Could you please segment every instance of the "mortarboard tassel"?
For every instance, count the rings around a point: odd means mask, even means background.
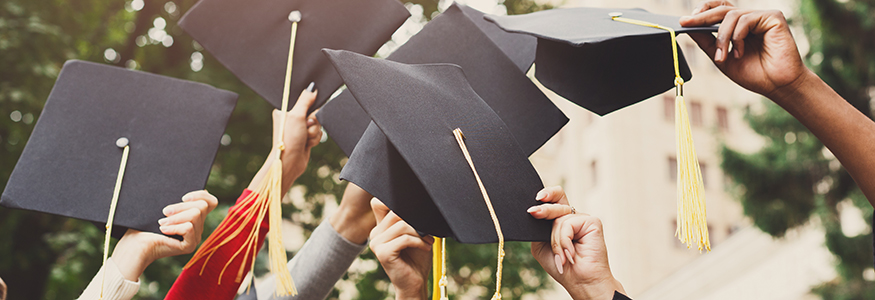
[[[638,20],[623,18],[621,13],[610,13],[612,20],[665,30],[670,32],[675,74],[676,99],[675,104],[675,121],[677,144],[677,207],[678,211],[676,237],[690,249],[695,241],[699,251],[705,250],[711,251],[706,216],[706,206],[704,196],[704,187],[700,168],[693,142],[689,119],[683,95],[683,87],[684,81],[680,75],[677,45],[675,32],[673,28]]]
[[[282,188],[282,154],[272,162],[268,173],[251,194],[246,197],[241,201],[242,207],[248,208],[243,214],[242,218],[226,218],[209,237],[184,268],[189,268],[202,258],[206,258],[200,273],[212,255],[223,245],[242,233],[245,224],[252,224],[253,220],[255,225],[248,234],[247,238],[243,245],[227,262],[221,272],[218,280],[220,284],[225,270],[241,252],[251,263],[248,269],[253,270],[257,249],[258,233],[264,218],[268,213],[269,230],[268,235],[269,269],[276,279],[276,296],[280,297],[297,295],[297,291],[290,273],[287,270],[287,256],[282,240],[282,212],[281,202],[283,193]],[[284,86],[280,132],[278,136],[282,138],[285,125],[285,118],[288,107],[294,48],[298,23],[302,17],[299,11],[293,11],[288,17],[292,23],[287,65]],[[247,269],[244,262],[238,269],[235,282],[240,283]],[[281,139],[277,146],[281,153],[285,148]],[[246,281],[247,293],[252,281]]]
[[[108,258],[109,247],[113,221],[120,192],[121,185],[124,175],[130,149],[128,138],[123,137],[116,140],[116,145],[121,148],[123,148],[123,151],[116,182],[115,184],[109,213],[105,227],[106,231],[105,236],[103,259],[102,265],[104,268],[103,276],[101,282],[101,286],[99,299],[103,300],[103,296],[106,274],[107,270],[105,269]]]
[[[448,299],[446,289],[448,282],[446,275],[446,252],[445,245],[446,241],[445,238],[434,237],[435,241],[433,245],[433,300],[444,300]]]
[[[491,300],[501,300],[501,285],[503,260],[505,255],[504,248],[504,237],[496,214],[490,199],[486,190],[473,163],[471,156],[464,141],[464,135],[460,129],[456,128],[453,133],[465,157],[475,176],[477,182],[485,201],[497,233],[499,246],[498,247],[498,259],[496,271],[496,290]]]

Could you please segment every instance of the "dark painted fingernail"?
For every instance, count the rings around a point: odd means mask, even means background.
[[[311,82],[306,89],[307,91],[312,93],[314,90],[315,86],[315,82]]]

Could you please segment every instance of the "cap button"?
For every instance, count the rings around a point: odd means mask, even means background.
[[[116,142],[116,146],[120,148],[123,148],[129,145],[129,140],[125,137],[120,137]]]
[[[611,18],[615,18],[620,17],[624,14],[621,12],[613,12],[609,13],[609,15]]]
[[[294,11],[292,11],[288,16],[289,21],[294,22],[300,22],[302,18],[302,15],[300,11],[296,10]]]

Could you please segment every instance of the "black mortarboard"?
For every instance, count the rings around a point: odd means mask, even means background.
[[[388,60],[410,64],[433,63],[453,63],[462,67],[475,91],[495,110],[518,140],[526,154],[530,154],[539,148],[567,122],[567,118],[550,101],[524,74],[533,62],[537,38],[522,34],[508,33],[482,18],[483,13],[463,5],[454,4],[430,22],[416,35],[389,56]],[[358,104],[348,89],[328,103],[317,113],[320,123],[349,157],[370,122],[370,118]]]
[[[373,56],[410,14],[397,0],[358,0],[354,1],[332,0],[201,0],[182,17],[178,24],[228,69],[247,85],[277,108],[281,108],[284,81],[289,48],[291,27],[289,16],[292,11],[300,11],[301,17],[298,26],[294,55],[289,104],[291,108],[298,94],[312,81],[320,92],[310,111],[320,107],[343,82],[319,50],[323,48],[342,49]]]
[[[675,77],[670,36],[666,30],[614,21],[610,14],[621,13],[624,18],[640,20],[672,28],[677,32],[716,31],[716,27],[681,27],[677,17],[654,14],[638,9],[582,8],[555,9],[515,16],[485,16],[509,32],[527,33],[538,37],[535,76],[543,85],[569,100],[600,115],[604,115],[666,91],[674,86]],[[690,70],[678,48],[681,75],[685,81],[691,78]]]
[[[345,51],[325,50],[328,56],[357,100],[373,120],[340,176],[355,183],[374,195],[419,231],[437,236],[450,236],[463,243],[488,243],[497,241],[496,231],[474,175],[453,134],[455,127],[462,130],[474,164],[492,200],[506,240],[518,241],[548,241],[552,223],[532,218],[525,210],[538,203],[533,198],[543,186],[537,173],[505,123],[473,89],[459,66],[451,64],[434,64],[412,65],[371,58]],[[371,192],[374,187],[351,178],[369,169],[384,171],[382,178],[399,178],[399,182],[390,182],[395,189],[378,186],[380,192]],[[386,161],[393,155],[369,150],[377,144],[368,141],[388,142],[396,149],[403,161]],[[404,166],[409,167],[411,176],[399,177],[395,172],[405,173]],[[406,197],[417,194],[416,187],[422,187],[425,197]]]
[[[128,140],[130,149],[118,200],[114,224],[118,226],[159,233],[157,220],[163,217],[162,209],[167,205],[179,202],[184,194],[204,187],[228,120],[236,104],[237,95],[208,85],[100,64],[73,60],[65,63],[29,140],[13,171],[0,200],[2,206],[38,211],[102,223],[106,222],[123,152],[116,142],[122,137]],[[126,231],[113,229],[114,235],[122,235]]]

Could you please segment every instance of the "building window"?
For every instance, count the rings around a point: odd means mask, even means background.
[[[728,120],[728,112],[726,108],[718,105],[717,110],[717,116],[718,128],[723,131],[728,131],[729,127]]]
[[[674,157],[669,157],[668,159],[668,163],[669,177],[672,182],[676,182],[677,180],[677,159]]]
[[[674,122],[675,110],[675,97],[668,93],[664,94],[663,98],[664,108],[664,116],[665,120],[670,122]]]
[[[594,160],[593,160],[590,165],[591,177],[591,182],[593,187],[596,186],[597,182],[597,162]]]
[[[701,103],[700,103],[696,101],[691,101],[690,104],[690,119],[691,125],[696,126],[702,126],[703,124],[703,118],[702,107]]]

